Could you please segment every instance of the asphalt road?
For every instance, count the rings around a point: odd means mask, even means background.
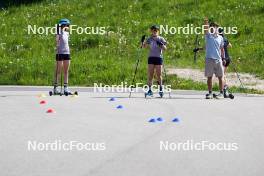
[[[94,93],[91,88],[77,88],[80,92],[78,97],[74,96],[56,96],[48,97],[48,87],[0,87],[0,175],[7,176],[117,176],[169,176],[173,175],[188,176],[262,176],[264,168],[264,134],[263,130],[264,124],[263,112],[264,104],[264,96],[246,95],[236,95],[234,100],[227,99],[219,100],[204,100],[205,92],[185,91],[174,91],[170,99],[166,94],[164,99],[157,98],[145,99],[141,93],[132,94],[132,98],[128,98],[128,93]],[[46,113],[49,108],[54,109],[55,113]],[[157,122],[149,122],[150,118]],[[112,96],[115,101],[109,101]],[[159,116],[161,121],[156,121]],[[39,103],[44,100],[44,104]],[[176,118],[175,122],[171,121]]]

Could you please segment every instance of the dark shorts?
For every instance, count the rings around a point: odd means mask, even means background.
[[[56,61],[59,61],[70,60],[70,54],[56,54]]]
[[[228,67],[231,61],[231,60],[232,59],[229,58],[225,59],[226,61],[225,67]]]
[[[149,57],[148,60],[148,64],[158,65],[162,65],[163,63],[163,59],[159,57]]]

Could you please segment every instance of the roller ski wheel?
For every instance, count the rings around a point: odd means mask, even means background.
[[[232,99],[234,99],[234,95],[233,94],[229,94],[229,98]]]
[[[216,99],[217,96],[214,92],[213,94],[213,98]]]
[[[64,94],[66,96],[73,95],[71,92],[67,91],[65,91]]]
[[[51,91],[49,91],[49,96],[52,96],[53,94],[53,92]]]

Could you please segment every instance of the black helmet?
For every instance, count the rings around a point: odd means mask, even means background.
[[[212,22],[208,25],[211,27],[219,27],[219,26],[216,22]]]

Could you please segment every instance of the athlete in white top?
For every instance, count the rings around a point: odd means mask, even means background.
[[[64,75],[64,95],[66,91],[66,93],[69,93],[68,86],[68,79],[70,63],[70,57],[69,38],[69,34],[68,30],[70,25],[70,21],[67,19],[61,19],[59,22],[57,30],[56,39],[56,45],[57,49],[56,54],[56,64],[55,68],[54,85],[54,94],[56,94],[63,93],[58,90],[58,81],[61,75],[62,69],[63,67]]]

